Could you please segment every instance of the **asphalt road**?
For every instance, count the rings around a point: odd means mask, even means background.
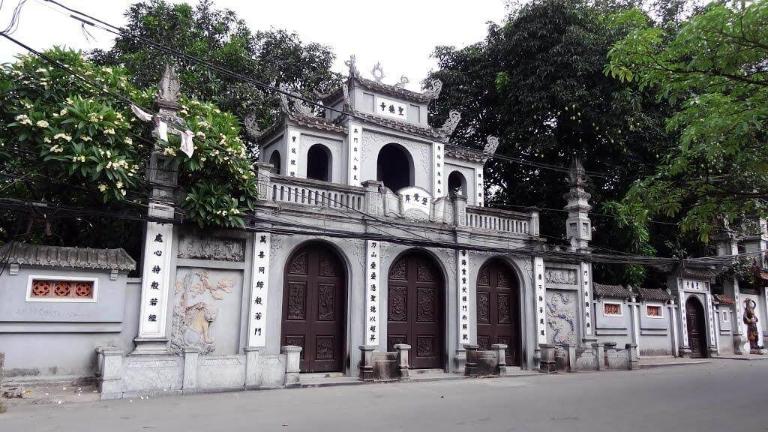
[[[707,432],[768,431],[768,361],[718,360],[708,364],[670,367],[637,371],[570,374],[493,379],[475,379],[448,381],[245,392],[55,405],[22,406],[0,416],[0,432],[88,431],[111,432],[134,431],[322,431],[390,432],[399,431],[602,431]]]

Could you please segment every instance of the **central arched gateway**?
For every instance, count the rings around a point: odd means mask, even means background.
[[[688,344],[691,351],[691,357],[706,357],[707,353],[706,331],[705,314],[702,304],[696,297],[692,296],[687,299],[685,306],[686,310],[686,319],[688,338]]]
[[[493,258],[484,264],[479,271],[476,288],[477,328],[477,343],[481,350],[490,350],[491,344],[507,344],[506,365],[520,365],[521,340],[520,317],[520,304],[519,285],[516,277],[509,265],[499,258]]]
[[[395,344],[404,343],[411,345],[410,364],[413,369],[443,368],[444,334],[444,282],[440,270],[432,257],[421,251],[409,251],[400,256],[390,268],[388,280],[388,305],[387,350],[391,352]]]
[[[302,347],[300,366],[301,372],[336,372],[344,370],[345,324],[347,291],[344,264],[334,249],[324,243],[309,243],[297,249],[288,260],[285,270],[285,282],[283,294],[282,334],[282,345],[292,345]]]

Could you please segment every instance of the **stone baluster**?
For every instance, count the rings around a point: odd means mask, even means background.
[[[361,352],[361,358],[359,367],[360,371],[360,381],[373,381],[374,379],[373,353],[377,346],[360,345],[359,348]]]
[[[454,218],[453,222],[455,226],[467,226],[466,216],[467,198],[462,195],[457,194],[452,196],[452,200],[454,208],[454,213],[453,211]]]
[[[285,379],[284,383],[285,387],[295,387],[300,386],[300,355],[303,347],[289,345],[281,347],[281,352],[285,357],[285,363],[286,367],[285,374]]]
[[[496,373],[499,375],[506,375],[506,351],[509,347],[505,344],[492,344],[491,349],[496,352],[497,362]]]
[[[397,352],[398,364],[400,375],[400,380],[407,380],[410,378],[409,369],[409,353],[411,346],[407,344],[395,344],[394,347]]]

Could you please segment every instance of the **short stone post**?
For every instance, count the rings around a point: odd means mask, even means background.
[[[491,349],[496,352],[497,360],[496,374],[500,375],[506,375],[506,349],[509,347],[505,344],[492,344]]]
[[[604,361],[603,365],[605,365],[607,369],[612,369],[612,359],[616,359],[616,350],[617,342],[606,342],[603,344],[604,348]]]
[[[577,372],[576,359],[576,346],[571,344],[564,344],[563,349],[567,351],[567,372]]]
[[[118,349],[110,348],[103,348],[101,359],[102,363],[99,368],[101,371],[101,377],[99,383],[99,388],[102,400],[109,399],[119,399],[122,395],[122,381],[123,359],[123,351]]]
[[[381,186],[383,186],[383,182],[372,180],[368,180],[361,183],[365,190],[365,211],[372,216],[384,216],[384,201],[383,203],[384,196],[380,191]]]
[[[595,361],[596,365],[595,366],[597,371],[604,369],[605,365],[605,351],[604,344],[595,342],[591,344],[595,354]]]
[[[258,192],[258,198],[262,200],[271,201],[272,199],[272,193],[271,178],[274,168],[272,164],[261,162],[256,162],[255,164],[257,176]]]
[[[281,347],[281,352],[285,355],[286,359],[285,384],[285,387],[295,387],[300,385],[300,355],[303,347],[289,345]]]
[[[97,377],[101,377],[102,376],[102,372],[101,368],[103,364],[103,347],[97,347],[95,350],[97,355],[95,376]]]
[[[359,348],[361,352],[361,358],[359,368],[361,381],[374,381],[373,353],[377,346],[360,345]]]
[[[2,387],[3,378],[4,374],[4,364],[5,354],[1,352],[0,353],[0,387]],[[6,407],[3,401],[0,398],[0,414],[6,412]]]
[[[410,379],[409,368],[409,351],[411,348],[411,346],[407,344],[395,344],[394,347],[397,352],[398,361],[398,365],[400,373],[400,380],[406,380]]]
[[[536,237],[539,236],[540,215],[538,211],[531,211],[530,214],[529,231],[529,235]]]
[[[465,372],[465,376],[477,376],[477,354],[479,346],[475,344],[464,344],[464,346],[466,353]]]
[[[452,199],[454,207],[454,226],[466,226],[466,214],[467,200],[466,196],[460,195],[454,195]]]
[[[185,347],[183,350],[183,361],[184,359],[182,390],[184,392],[192,392],[197,388],[198,374],[198,368],[200,353],[199,349],[192,347]]]
[[[556,371],[555,349],[555,345],[549,344],[539,344],[540,354],[541,352],[540,369],[541,372],[550,373]]]
[[[245,388],[248,389],[258,388],[261,383],[261,379],[260,375],[261,369],[259,362],[260,362],[261,351],[264,347],[246,347],[244,350],[246,358]]]
[[[638,369],[639,365],[639,361],[638,348],[637,344],[630,343],[625,345],[626,350],[628,358],[627,363],[628,370],[633,370]]]

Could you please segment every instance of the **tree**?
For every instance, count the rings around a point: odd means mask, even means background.
[[[437,121],[444,119],[450,109],[458,109],[463,115],[453,139],[461,145],[474,146],[484,143],[486,134],[500,136],[499,154],[535,162],[535,166],[493,160],[486,166],[486,186],[490,204],[498,206],[535,206],[543,208],[542,233],[561,238],[566,214],[559,211],[564,205],[563,195],[567,190],[564,172],[540,168],[544,164],[567,167],[572,156],[581,156],[587,170],[607,174],[592,177],[593,202],[604,203],[621,197],[634,180],[651,172],[656,165],[656,153],[668,143],[669,139],[663,127],[665,104],[659,104],[651,92],[606,76],[604,70],[609,48],[631,30],[621,18],[627,4],[614,2],[591,3],[578,0],[534,0],[511,13],[502,25],[490,25],[486,40],[465,48],[439,47],[434,51],[440,68],[431,75],[444,81],[442,96],[432,108]],[[654,252],[646,237],[638,238],[635,232],[619,228],[622,220],[593,214],[596,245],[634,253],[650,254]],[[637,282],[643,278],[642,270],[633,267],[628,275],[617,273],[614,268],[602,267],[600,276],[609,279]],[[596,213],[607,213],[611,208],[598,207]]]
[[[146,107],[152,106],[155,89],[139,90],[130,83],[126,71],[121,68],[100,67],[85,59],[78,52],[54,49],[44,53],[94,83],[88,86],[74,75],[35,56],[24,56],[0,69],[0,197],[83,209],[78,217],[57,218],[56,210],[41,210],[35,214],[5,213],[0,224],[7,239],[15,234],[23,234],[34,240],[81,246],[123,246],[126,242],[135,246],[139,225],[92,214],[96,212],[114,213],[132,210],[131,215],[146,214],[147,184],[145,170],[151,151],[156,145],[179,166],[180,199],[185,219],[203,226],[242,226],[242,214],[252,207],[257,196],[257,185],[236,118],[213,105],[182,97],[180,115],[194,134],[195,151],[191,158],[179,150],[180,138],[173,134],[166,142],[152,137],[149,124],[137,120],[129,105],[113,95],[123,95]]]
[[[125,34],[116,38],[114,46],[108,52],[96,51],[91,55],[98,64],[125,67],[134,85],[143,88],[154,85],[165,64],[171,62],[179,65],[183,93],[215,104],[223,110],[234,113],[241,121],[252,115],[258,126],[264,128],[273,123],[279,104],[279,99],[276,94],[258,89],[249,83],[217,73],[205,66],[164,53],[142,41],[138,37],[154,41],[179,52],[197,57],[261,82],[274,85],[287,84],[305,96],[315,98],[314,91],[325,92],[331,90],[340,80],[338,74],[330,71],[335,56],[330,49],[317,43],[303,43],[297,34],[281,30],[258,31],[253,34],[244,22],[232,10],[216,10],[211,0],[203,0],[194,8],[185,3],[170,4],[163,0],[149,0],[133,4],[126,13],[127,21]]]
[[[631,208],[642,208],[631,217],[642,227],[654,215],[681,217],[683,230],[695,234],[704,241],[725,222],[736,222],[744,217],[767,216],[766,200],[768,196],[768,155],[765,150],[768,137],[768,1],[760,0],[745,6],[732,7],[722,2],[711,4],[681,24],[677,32],[670,36],[650,22],[639,10],[627,12],[625,19],[636,24],[635,29],[611,48],[607,73],[626,82],[637,82],[642,88],[655,90],[674,107],[665,126],[680,138],[661,155],[661,162],[657,168],[631,187],[621,205],[622,212],[629,213]]]

